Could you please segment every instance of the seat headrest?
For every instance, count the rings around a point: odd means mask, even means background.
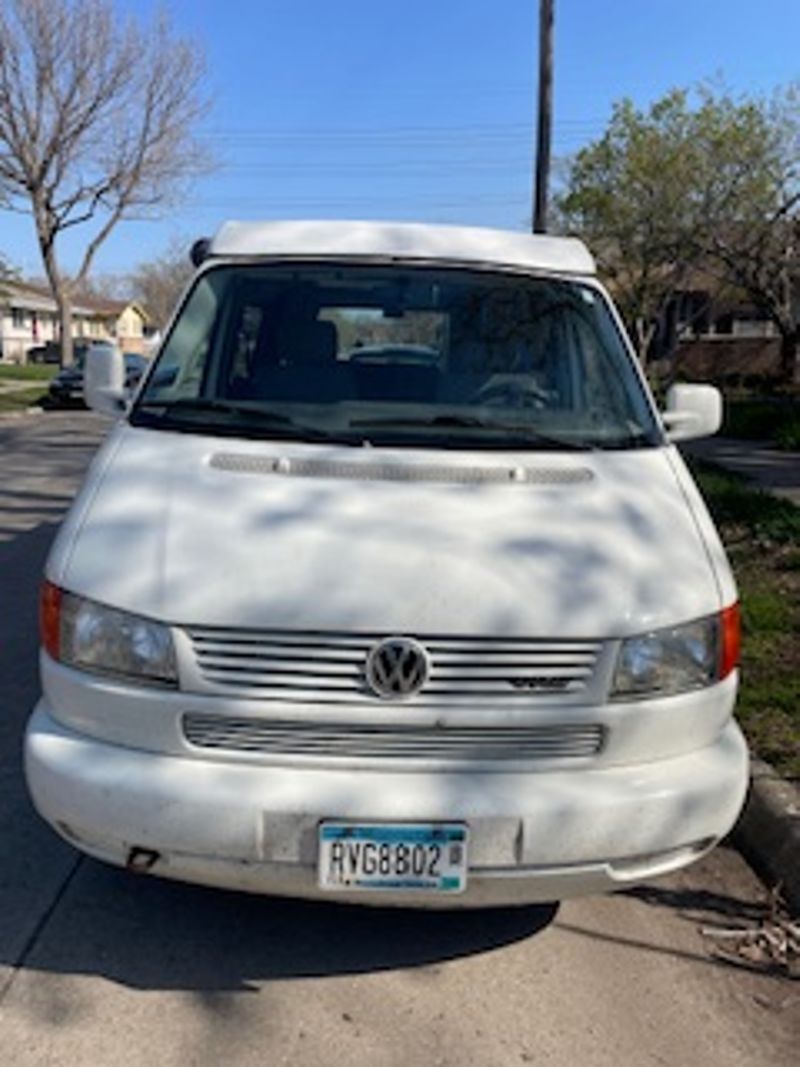
[[[298,318],[286,320],[276,332],[276,346],[278,362],[305,365],[334,362],[338,349],[338,335],[336,327],[332,322]]]

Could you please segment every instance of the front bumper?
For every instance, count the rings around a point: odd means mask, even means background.
[[[93,740],[55,723],[42,700],[28,723],[25,747],[27,781],[37,809],[55,829],[83,851],[114,864],[125,865],[135,848],[158,853],[151,873],[182,880],[256,892],[381,904],[452,907],[531,903],[622,888],[689,863],[729,832],[741,809],[748,781],[747,749],[737,725],[731,720],[714,743],[688,755],[649,763],[603,769],[529,773],[393,773],[228,763],[153,754]],[[465,893],[444,899],[430,893],[326,892],[316,886],[317,828],[322,819],[385,821],[468,821],[470,828],[469,878]]]

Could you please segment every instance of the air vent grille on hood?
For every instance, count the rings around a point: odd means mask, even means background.
[[[475,484],[479,483],[553,485],[584,483],[592,480],[594,476],[591,470],[577,466],[515,466],[507,465],[465,466],[421,463],[406,463],[366,460],[357,462],[332,459],[265,456],[242,453],[215,453],[210,460],[210,467],[236,473],[369,481],[419,482],[459,484]]]

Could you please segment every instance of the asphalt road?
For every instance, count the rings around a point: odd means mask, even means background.
[[[104,426],[94,415],[54,413],[0,422],[0,958],[0,1062],[18,1067],[34,1064],[105,1065],[375,1065],[612,1065],[795,1066],[800,1045],[800,983],[715,961],[700,924],[729,925],[758,916],[762,890],[738,855],[722,848],[691,870],[623,895],[513,911],[441,914],[368,910],[249,897],[135,877],[77,856],[36,819],[25,792],[19,755],[25,718],[36,697],[36,591],[46,548]]]

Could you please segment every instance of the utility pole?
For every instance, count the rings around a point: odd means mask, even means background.
[[[538,107],[533,220],[532,230],[536,233],[545,233],[547,229],[548,189],[550,166],[552,120],[554,0],[540,0],[539,25],[539,62]]]

